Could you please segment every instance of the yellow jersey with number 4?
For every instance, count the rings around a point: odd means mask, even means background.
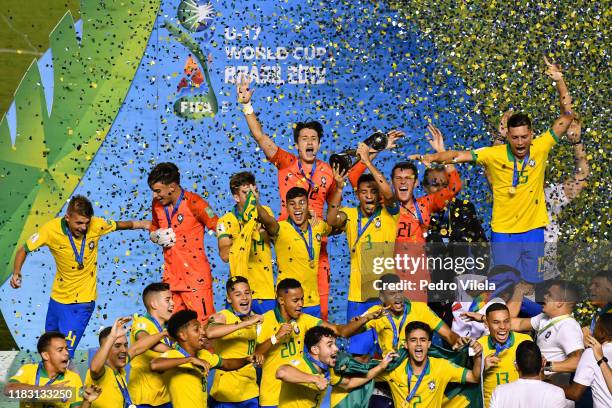
[[[491,227],[494,232],[501,233],[520,233],[546,226],[549,222],[544,192],[544,181],[548,155],[552,147],[558,142],[558,138],[551,129],[533,140],[529,150],[529,157],[523,168],[523,160],[516,159],[518,178],[518,184],[512,192],[515,158],[508,144],[486,147],[471,151],[474,162],[484,165],[489,176],[493,193],[493,207]]]
[[[116,222],[96,217],[92,217],[86,233],[83,251],[83,268],[80,269],[68,235],[68,227],[64,217],[58,217],[46,223],[28,239],[24,246],[25,252],[31,252],[43,246],[48,246],[55,260],[56,266],[56,272],[51,293],[51,298],[60,303],[66,304],[75,303],[87,303],[95,300],[97,296],[97,268],[98,242],[102,236],[116,230]],[[73,238],[77,253],[80,253],[83,242],[82,238]]]

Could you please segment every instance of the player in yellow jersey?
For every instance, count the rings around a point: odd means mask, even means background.
[[[277,284],[277,307],[263,315],[263,322],[257,338],[256,358],[263,361],[260,400],[260,407],[274,407],[278,405],[281,381],[276,378],[276,371],[282,364],[289,364],[292,360],[300,358],[303,353],[304,341],[304,335],[309,329],[320,325],[331,329],[337,336],[348,337],[354,334],[369,321],[380,318],[382,314],[382,310],[366,314],[344,325],[335,325],[303,312],[304,306],[304,292],[299,281],[292,279],[284,279]]]
[[[232,210],[223,215],[218,221],[216,230],[220,257],[225,262],[230,262],[230,276],[242,275],[248,279],[253,299],[252,308],[255,313],[262,314],[273,309],[275,304],[274,283],[270,238],[259,222],[251,217],[249,213],[253,207],[250,203],[255,203],[259,196],[254,175],[249,172],[239,172],[230,177],[230,190],[236,203]],[[263,207],[269,215],[274,216],[270,208]],[[249,194],[253,195],[251,200]]]
[[[478,342],[472,340],[470,344],[474,352],[474,362],[472,370],[458,366],[447,360],[439,358],[428,357],[428,351],[431,345],[432,331],[428,324],[420,321],[412,321],[406,326],[405,333],[406,340],[404,346],[408,352],[408,357],[397,367],[393,371],[380,373],[377,378],[387,382],[390,386],[395,408],[421,407],[434,408],[441,408],[446,386],[449,382],[468,383],[476,383],[480,382],[481,370],[482,348]]]
[[[151,369],[163,373],[163,378],[170,395],[173,408],[207,408],[207,377],[210,369],[215,368],[229,371],[238,369],[255,360],[253,358],[223,359],[217,354],[212,354],[204,348],[204,332],[201,324],[198,320],[197,312],[187,309],[178,312],[172,315],[167,324],[168,333],[176,341],[175,348],[164,353],[151,361]]]
[[[78,195],[71,198],[65,215],[47,222],[17,250],[14,263],[14,270],[10,283],[13,288],[19,288],[22,284],[21,270],[26,258],[27,254],[43,246],[48,246],[56,262],[56,272],[47,311],[45,331],[58,331],[66,334],[70,356],[72,357],[93,312],[97,295],[96,285],[97,271],[98,242],[102,236],[116,230],[137,229],[148,229],[151,221],[111,221],[93,216],[93,206],[87,198]]]
[[[425,323],[451,346],[461,346],[467,341],[456,334],[423,302],[413,302],[405,298],[399,277],[394,274],[382,275],[380,280],[375,283],[380,290],[379,298],[382,305],[374,306],[367,310],[369,314],[385,308],[386,317],[369,321],[365,327],[376,332],[379,345],[384,355],[390,351],[396,351],[405,341],[405,329],[411,321],[421,321]]]
[[[99,386],[102,390],[100,397],[92,404],[92,408],[111,408],[115,407],[136,408],[128,389],[125,367],[131,359],[144,352],[158,343],[166,336],[165,330],[155,335],[144,338],[128,346],[127,330],[124,326],[130,321],[130,316],[116,319],[112,327],[107,327],[100,332],[99,337],[100,346],[90,363],[90,367],[86,375],[85,384]]]
[[[486,313],[486,321],[490,334],[482,337],[477,341],[481,344],[485,358],[485,369],[483,375],[483,396],[486,408],[488,407],[494,390],[498,385],[515,381],[519,378],[519,374],[515,364],[516,354],[516,349],[521,342],[532,339],[526,334],[511,331],[511,320],[509,311],[506,305],[499,303],[494,303],[487,308]]]
[[[342,230],[346,233],[351,258],[348,297],[347,322],[363,313],[373,306],[379,304],[376,294],[371,284],[377,277],[371,272],[374,257],[393,257],[399,208],[393,192],[385,177],[371,162],[368,146],[360,142],[357,152],[362,163],[370,170],[370,174],[361,174],[356,185],[356,194],[359,201],[359,207],[340,208],[343,189],[346,183],[346,174],[339,173],[337,169],[333,169],[336,183],[336,188],[332,194],[328,207],[327,222],[331,227]],[[373,354],[375,347],[374,333],[369,331],[351,338],[349,348],[350,353],[361,355]],[[373,292],[373,296],[367,294]]]
[[[72,408],[76,407],[87,408],[92,407],[91,403],[101,394],[101,389],[95,385],[84,388],[82,398],[80,395],[82,384],[79,374],[68,369],[69,355],[67,344],[64,334],[57,332],[45,332],[38,340],[37,349],[42,361],[37,364],[26,364],[20,367],[16,373],[11,377],[4,390],[5,395],[14,400],[20,399],[22,400],[37,401],[34,403],[22,401],[19,408],[41,407],[50,408]]]
[[[135,356],[130,363],[131,368],[128,383],[128,390],[134,405],[155,408],[171,408],[170,396],[161,375],[151,370],[150,365],[151,360],[157,357],[162,353],[171,349],[172,343],[168,337],[162,337],[155,344],[143,353]],[[156,282],[149,284],[143,291],[142,300],[146,309],[146,313],[134,316],[130,332],[130,340],[131,344],[151,338],[159,338],[160,333],[166,332],[165,326],[174,309],[173,297],[168,283]]]
[[[304,351],[302,355],[287,364],[280,366],[276,373],[276,377],[282,381],[278,408],[320,408],[328,386],[333,386],[348,390],[364,385],[386,369],[394,354],[390,352],[377,366],[369,370],[366,376],[346,378],[337,375],[334,370],[338,348],[336,344],[336,334],[329,328],[317,325],[306,332],[304,340]]]
[[[252,314],[252,307],[253,301],[249,281],[244,277],[238,275],[230,278],[226,284],[227,299],[229,307],[211,316],[206,331],[206,337],[214,341],[214,349],[222,359],[235,358],[244,358],[254,354],[257,336],[257,329],[263,320],[262,315]],[[210,393],[215,402],[215,408],[258,408],[259,388],[257,382],[255,367],[247,365],[237,370],[233,371],[216,370]]]
[[[278,221],[268,214],[262,206],[258,204],[258,214],[263,226],[273,239],[278,262],[278,280],[289,279],[295,279],[301,282],[304,293],[304,312],[317,317],[321,317],[320,300],[318,289],[318,265],[322,239],[331,233],[331,227],[321,219],[312,220],[309,208],[308,192],[300,187],[293,187],[286,193],[286,206],[288,213],[288,218],[284,221]]]
[[[520,270],[522,279],[528,282],[535,283],[542,281],[539,271],[539,260],[544,256],[544,228],[549,222],[544,191],[544,180],[548,155],[553,146],[559,141],[559,137],[566,132],[575,116],[571,99],[560,68],[544,59],[547,66],[546,74],[553,80],[559,94],[561,111],[559,116],[548,131],[534,139],[531,122],[528,116],[522,113],[515,113],[508,119],[506,144],[465,151],[447,151],[422,156],[418,155],[410,156],[421,160],[427,166],[433,162],[445,163],[472,162],[485,166],[493,194],[492,237],[494,263],[510,265]]]

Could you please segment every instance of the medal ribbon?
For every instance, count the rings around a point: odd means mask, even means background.
[[[80,249],[80,252],[77,252],[76,243],[75,245],[74,239],[69,227],[67,227],[67,233],[73,252],[74,253],[76,262],[80,265],[83,265],[84,257],[84,253],[86,238],[86,232],[83,236]]]
[[[517,161],[516,157],[514,157],[513,172],[513,178],[512,185],[515,189],[518,186],[519,182],[519,175]],[[529,151],[523,160],[520,172],[520,174],[522,174],[529,160],[530,156]]]
[[[304,357],[312,363],[314,364],[322,370],[325,377],[328,382],[330,381],[330,375],[329,366],[321,361],[317,360],[312,356],[308,350],[304,350]]]
[[[184,191],[185,190],[181,189],[181,193],[177,202],[174,206],[171,214],[168,210],[168,206],[164,206],[164,210],[166,215],[166,217],[168,224],[168,228],[172,228],[171,221],[174,216],[178,210],[179,207],[184,197]]]
[[[361,208],[358,208],[357,233],[357,237],[353,245],[353,247],[357,247],[356,246],[359,241],[361,237],[365,232],[371,223],[376,217],[380,215],[381,210],[379,206],[375,211],[369,218],[367,222],[363,228],[361,228],[362,222],[362,213]]]
[[[130,408],[134,406],[131,399],[127,386],[125,383],[123,378],[115,373],[115,377],[117,384],[124,399],[124,406],[128,408]]]
[[[607,305],[594,315],[591,322],[590,329],[591,335],[593,335],[597,319],[598,318],[604,314],[608,313],[609,310],[612,309],[612,303],[608,303]]]
[[[500,343],[495,342],[495,356],[497,356],[502,352],[507,349],[510,348],[511,344],[511,343],[508,339],[504,345],[498,344]]]
[[[142,315],[149,320],[154,324],[160,334],[163,330],[162,326],[160,325],[158,321],[147,313],[148,314]],[[170,347],[172,347],[172,341],[166,337],[161,341],[165,344]]]
[[[387,317],[391,325],[393,333],[393,348],[397,350],[397,347],[399,343],[399,338],[398,329],[395,324],[395,322],[392,316],[392,314],[388,314]],[[399,325],[399,330],[402,330],[402,328],[406,320],[408,313],[405,305],[403,313],[402,318]]]
[[[308,243],[306,240],[301,229],[300,229],[290,218],[289,221],[304,243],[306,247],[308,254],[309,259],[310,261],[314,261],[314,252],[312,232],[312,228],[309,222],[308,225]]]
[[[417,391],[429,367],[429,358],[427,358],[425,366],[422,371],[419,375],[415,384],[414,387],[410,389],[410,393],[406,399],[409,402],[413,398]],[[410,387],[411,379],[413,374],[411,366],[410,361],[407,362],[408,378],[408,387]]]
[[[425,223],[424,222],[421,211],[418,205],[416,198],[413,195],[412,200],[415,209],[415,213],[416,217],[418,220],[420,225],[422,225]],[[410,212],[412,215],[412,212],[405,207],[408,212]]]
[[[43,363],[41,361],[38,365],[36,373],[35,381],[35,385],[38,386],[39,386],[40,380],[40,372],[43,367]],[[57,379],[59,375],[59,373],[54,377],[49,379],[45,385],[43,386],[47,386],[53,384]]]
[[[314,162],[310,173],[310,177],[307,177],[303,169],[302,165],[301,160],[298,159],[298,167],[300,172],[304,178],[305,178],[309,185],[309,193],[311,188],[313,189],[316,187],[313,181],[314,174],[316,169],[316,159]]]
[[[541,334],[551,327],[555,325],[558,322],[566,319],[570,317],[569,313],[565,315],[559,316],[554,319],[553,319],[544,327],[537,332],[536,338]]]

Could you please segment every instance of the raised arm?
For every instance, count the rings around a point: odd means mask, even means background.
[[[128,349],[128,355],[132,358],[141,354],[151,349],[155,349],[158,344],[163,341],[164,338],[168,335],[166,330],[155,334],[144,336],[139,337]],[[165,351],[170,348],[164,344],[162,344],[168,348],[162,351]]]
[[[116,224],[117,225],[116,229],[119,230],[125,230],[142,229],[149,230],[151,226],[152,222],[149,220],[133,220],[129,221],[117,221]]]
[[[210,317],[205,333],[206,338],[212,339],[221,338],[238,330],[263,322],[263,316],[259,315],[253,315],[242,321],[236,324],[226,324],[226,320],[224,315],[220,313],[217,313]]]
[[[590,171],[585,149],[581,139],[581,125],[579,120],[575,119],[571,123],[567,133],[567,141],[573,146],[575,165],[574,173],[563,182],[564,193],[570,201],[577,197],[587,184],[587,178],[589,177]]]
[[[15,256],[14,263],[14,270],[10,282],[11,287],[16,289],[21,287],[22,281],[22,277],[21,270],[27,256],[27,253],[23,245],[18,248]]]
[[[368,371],[367,375],[362,377],[360,376],[345,378],[338,384],[339,387],[348,390],[353,389],[361,386],[365,384],[374,379],[374,378],[385,370],[396,355],[396,352],[388,352],[380,362],[379,364]]]
[[[329,328],[334,331],[337,336],[342,337],[349,337],[359,332],[362,327],[368,322],[379,318],[385,315],[387,308],[382,307],[377,309],[370,313],[365,314],[361,316],[354,318],[350,321],[344,325],[340,325],[322,321],[321,325]]]
[[[186,364],[190,363],[197,367],[201,368],[207,375],[210,368],[210,364],[198,358],[193,356],[188,357],[172,358],[160,357],[154,358],[150,363],[150,367],[152,371],[163,372],[176,367]]]
[[[502,116],[498,129],[498,134],[494,138],[493,144],[494,146],[506,143],[507,133],[508,129],[507,124],[508,119],[512,116],[513,112],[514,113],[512,109],[507,110]]]
[[[563,76],[562,72],[559,66],[550,62],[545,56],[544,61],[547,67],[545,73],[553,80],[559,96],[560,110],[560,116],[553,124],[552,129],[557,136],[560,136],[566,132],[575,116],[572,106],[572,100],[565,82]]]
[[[357,153],[364,164],[373,176],[377,184],[385,206],[390,207],[396,204],[395,196],[390,185],[387,181],[385,177],[372,162],[370,158],[370,148],[363,143],[359,143]]]
[[[284,382],[298,384],[313,384],[317,386],[320,390],[325,390],[328,385],[328,380],[324,377],[319,375],[309,374],[302,371],[290,365],[281,365],[276,372],[276,378]]]
[[[96,380],[100,378],[104,375],[106,361],[111,350],[117,338],[126,335],[127,331],[124,325],[132,319],[129,317],[122,317],[115,320],[110,333],[101,345],[92,359],[89,367],[92,379]]]
[[[251,100],[254,90],[249,88],[250,80],[242,76],[239,80],[237,87],[238,98],[238,102],[242,104],[242,109],[250,131],[257,144],[262,150],[269,161],[276,154],[278,147],[269,136],[264,133],[261,124],[254,112],[251,102]]]
[[[333,228],[340,229],[344,229],[347,219],[345,212],[340,211],[342,198],[342,193],[343,189],[346,184],[347,172],[340,172],[338,168],[335,167],[332,169],[335,181],[335,188],[332,192],[328,204],[327,215],[326,222]]]
[[[258,203],[257,206],[258,217],[258,221],[259,221],[270,236],[275,236],[278,232],[280,227],[278,221],[271,215]]]
[[[512,331],[521,332],[530,332],[528,331],[534,330],[533,329],[530,318],[525,318],[511,317],[511,329]]]
[[[481,374],[482,362],[481,364],[482,356],[482,352],[483,350],[481,344],[475,340],[471,340],[470,346],[473,350],[475,354],[474,357],[473,366],[472,370],[467,372],[466,381],[468,383],[480,383]]]

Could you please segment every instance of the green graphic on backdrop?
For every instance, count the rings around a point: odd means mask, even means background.
[[[77,38],[72,15],[67,12],[49,36],[53,60],[54,84],[52,110],[47,106],[38,65],[33,61],[15,92],[16,120],[16,140],[12,146],[6,114],[0,123],[0,187],[4,193],[0,197],[0,257],[3,261],[0,271],[0,283],[4,282],[12,272],[13,257],[18,244],[28,238],[39,226],[57,215],[85,173],[108,132],[126,95],[143,54],[160,5],[159,1],[116,3],[83,1],[81,5],[82,26],[82,39]]]

